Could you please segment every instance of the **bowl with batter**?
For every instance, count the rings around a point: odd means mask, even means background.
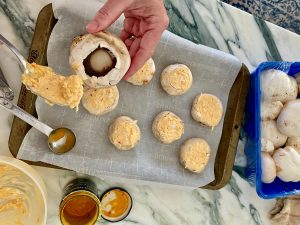
[[[2,224],[12,224],[25,225],[30,224],[41,225],[45,225],[47,217],[47,210],[46,187],[40,175],[30,166],[19,160],[9,157],[0,156],[0,220]]]

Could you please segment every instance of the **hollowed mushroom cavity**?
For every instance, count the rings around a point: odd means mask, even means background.
[[[84,59],[83,64],[85,69],[85,73],[89,75],[90,76],[103,77],[116,66],[116,58],[110,50],[106,48],[97,47],[99,48],[96,49],[91,53]]]

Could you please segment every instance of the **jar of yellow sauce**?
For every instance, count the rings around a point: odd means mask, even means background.
[[[106,191],[102,194],[100,198],[98,196],[98,191],[96,185],[92,180],[84,178],[77,178],[68,183],[64,190],[64,195],[62,200],[60,204],[60,218],[62,225],[94,225],[97,221],[100,216],[105,220],[112,222],[117,222],[122,220],[126,218],[129,214],[131,210],[132,206],[132,199],[130,195],[127,191],[123,189],[118,187],[112,188]]]
[[[94,225],[97,221],[100,215],[101,211],[101,204],[98,195],[98,191],[95,183],[89,179],[83,178],[78,178],[73,180],[67,184],[64,190],[64,195],[59,207],[60,213],[60,218],[62,225]]]
[[[121,188],[117,187],[116,188],[112,188],[108,190],[100,197],[101,203],[101,213],[102,218],[110,222],[117,222],[122,220],[126,218],[129,214],[131,210],[132,206],[132,199],[129,193],[125,190]]]

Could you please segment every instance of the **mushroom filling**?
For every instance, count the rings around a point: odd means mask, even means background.
[[[116,63],[116,59],[112,53],[109,49],[97,47],[99,48],[95,49],[92,53],[91,52],[85,60],[84,58],[83,64],[85,68],[85,73],[90,76],[102,77],[106,75],[109,71],[115,67]]]

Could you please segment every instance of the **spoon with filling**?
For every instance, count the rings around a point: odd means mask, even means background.
[[[11,43],[0,34],[0,44],[5,44],[16,56],[24,72],[22,76],[22,82],[26,87],[29,90],[33,93],[44,98],[47,103],[51,105],[56,104],[62,106],[68,106],[73,109],[74,107],[78,111],[79,104],[81,99],[83,95],[83,82],[82,78],[78,75],[74,75],[66,76],[55,73],[50,67],[38,65],[34,63],[28,63],[26,59],[22,55]]]
[[[0,96],[0,106],[1,106],[16,116],[32,126],[44,134],[48,136],[48,146],[53,153],[57,154],[61,154],[65,153],[69,151],[75,146],[76,140],[75,134],[69,129],[67,128],[61,128],[53,129],[47,125],[43,123],[34,117],[29,114],[25,111],[8,100],[3,96]]]

